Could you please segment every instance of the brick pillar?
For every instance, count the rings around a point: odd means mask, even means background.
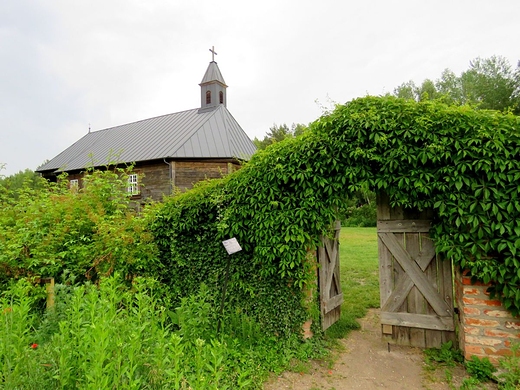
[[[467,271],[463,272],[457,270],[455,276],[457,306],[459,310],[459,344],[466,360],[475,355],[480,358],[488,357],[492,363],[497,364],[499,358],[512,354],[510,347],[513,341],[520,342],[520,318],[512,316],[502,305],[500,301],[490,299],[486,289],[490,286],[482,283],[471,283],[471,278],[467,276]]]

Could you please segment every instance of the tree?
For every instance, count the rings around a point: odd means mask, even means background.
[[[415,84],[412,80],[409,81],[401,84],[401,85],[394,89],[394,96],[401,98],[413,100],[416,100],[417,92],[417,88]]]
[[[479,108],[486,109],[493,109],[503,111],[510,108],[514,109],[517,104],[514,98],[514,94],[518,87],[515,77],[515,73],[506,59],[498,56],[493,56],[487,59],[477,58],[470,62],[470,69],[462,73],[461,78],[462,89],[465,99],[471,103],[475,103]]]
[[[39,174],[29,169],[24,170],[26,171],[20,171],[17,173],[6,177],[4,176],[0,176],[0,187],[3,187],[6,193],[7,193],[12,197],[17,198],[20,191],[24,188],[30,188],[34,190],[42,189],[46,186],[44,183],[45,179],[41,178]]]
[[[285,123],[279,126],[274,123],[262,140],[255,137],[254,142],[258,149],[264,149],[270,145],[288,138],[295,137],[303,133],[309,127],[303,124],[295,124],[293,123],[290,129]]]
[[[456,76],[454,72],[448,69],[445,69],[442,74],[440,79],[436,80],[435,86],[437,90],[439,95],[448,103],[463,102],[462,87],[460,78]]]
[[[413,81],[406,82],[394,89],[394,96],[407,99],[412,99],[417,101],[426,100],[440,99],[450,104],[468,104],[480,109],[492,109],[502,111],[510,110],[516,114],[520,114],[520,61],[515,71],[506,58],[499,56],[493,56],[485,59],[479,57],[471,61],[469,69],[456,76],[454,72],[448,69],[444,70],[440,78],[435,81],[428,79],[424,80],[420,87],[417,87]]]

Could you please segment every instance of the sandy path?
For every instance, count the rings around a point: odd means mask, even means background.
[[[424,357],[421,349],[395,346],[391,346],[389,351],[388,345],[380,339],[379,310],[371,309],[366,317],[360,320],[362,328],[349,334],[348,338],[341,340],[344,350],[339,353],[334,365],[331,369],[324,363],[314,363],[309,372],[305,374],[290,372],[286,372],[270,381],[264,386],[264,390],[338,390],[361,389],[376,389],[380,388],[393,390],[420,389],[440,390],[453,388],[445,381],[445,374],[442,368],[433,373],[424,370]],[[452,369],[454,383],[460,383],[465,374],[463,368]]]

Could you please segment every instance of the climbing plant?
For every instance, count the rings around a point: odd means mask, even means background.
[[[276,321],[288,316],[294,319],[284,324],[285,329],[295,329],[305,317],[303,290],[315,277],[309,255],[319,244],[320,235],[327,235],[333,221],[342,214],[346,198],[361,190],[385,191],[393,206],[422,209],[433,208],[436,213],[432,235],[439,253],[472,272],[474,279],[493,283],[490,292],[500,298],[508,310],[517,315],[520,310],[520,118],[511,114],[450,106],[434,101],[416,102],[390,97],[365,97],[337,107],[333,112],[318,119],[303,135],[280,142],[256,153],[242,169],[222,180],[202,185],[192,191],[167,201],[157,215],[153,228],[167,272],[163,278],[181,278],[193,287],[207,278],[218,291],[227,258],[221,240],[236,236],[244,250],[231,261],[231,300],[239,307],[276,328]],[[273,305],[284,308],[286,316],[281,316],[272,310]]]
[[[447,106],[435,101],[419,103],[392,98],[367,97],[353,101],[336,109],[330,116],[321,118],[315,126],[315,131],[328,134],[330,142],[344,142],[349,155],[343,166],[350,182],[358,183],[367,180],[371,189],[389,194],[392,205],[420,209],[433,208],[436,213],[435,225],[432,234],[438,253],[454,260],[455,264],[470,270],[475,279],[492,284],[489,293],[500,298],[506,308],[516,315],[520,308],[520,118],[511,114],[503,114],[496,111],[476,111],[466,107]],[[350,167],[355,162],[356,174],[349,174]]]

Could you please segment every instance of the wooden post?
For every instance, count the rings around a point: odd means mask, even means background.
[[[46,301],[46,306],[47,310],[53,309],[55,304],[55,293],[54,288],[55,282],[53,277],[49,277],[51,278],[42,278],[41,281],[45,283],[46,287],[47,298]]]

